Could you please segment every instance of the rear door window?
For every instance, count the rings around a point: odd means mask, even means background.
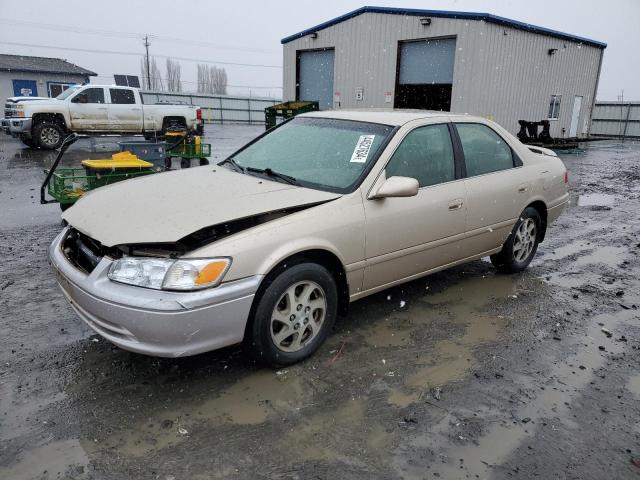
[[[110,89],[111,104],[135,104],[135,100],[134,91],[127,89]]]
[[[397,176],[402,176],[414,178],[418,180],[420,187],[425,187],[455,180],[455,167],[454,154],[448,126],[443,124],[415,128],[407,135],[394,153],[385,170],[386,177]]]
[[[473,123],[457,123],[456,126],[463,149],[467,173],[468,177],[509,169],[514,167],[514,158],[513,153],[509,145],[493,130],[486,125]]]

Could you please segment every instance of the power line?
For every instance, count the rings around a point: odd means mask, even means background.
[[[90,53],[123,55],[140,57],[140,53],[109,50],[96,50],[77,48],[52,46],[32,44],[13,42],[0,41],[0,44],[8,45],[50,49],[57,50],[83,52]],[[272,68],[282,69],[282,65],[270,65],[232,62],[228,62],[212,60],[200,59],[186,57],[172,56],[156,54],[154,57],[194,62],[199,63],[249,67]]]
[[[282,86],[265,86],[243,85],[227,84],[228,87],[236,88],[259,89],[263,89],[267,90],[272,89],[282,89]],[[114,74],[100,74],[95,77],[98,78],[106,78],[104,79],[110,78],[112,79]],[[181,83],[194,84],[198,84],[198,81],[181,80]],[[154,76],[153,78],[158,78],[166,82],[166,77],[159,76],[157,77]]]
[[[94,35],[129,38],[138,40],[142,38],[141,34],[133,32],[116,31],[63,25],[57,25],[35,22],[20,20],[13,20],[0,18],[0,24],[13,25],[19,25],[34,28],[88,35]],[[170,36],[154,34],[149,34],[151,39],[171,42],[176,43],[220,49],[257,53],[280,54],[280,50],[253,48],[255,47],[240,47],[232,45],[226,45],[216,44],[209,42],[186,39]]]
[[[245,85],[227,84],[228,87],[239,88],[262,89],[282,89],[282,86],[265,86]],[[111,74],[107,73],[108,74],[99,74],[94,78],[106,78],[104,79],[110,78],[112,79],[115,74]],[[197,81],[181,80],[181,83],[193,84],[197,84]],[[158,78],[166,82],[166,77],[161,76],[155,77],[155,76],[151,78]]]
[[[11,25],[18,25],[38,28],[42,28],[57,31],[70,32],[82,34],[97,34],[105,36],[114,36],[134,38],[136,39],[141,38],[139,34],[131,32],[126,32],[107,30],[93,29],[81,27],[56,25],[20,20],[16,20],[0,18],[0,23]]]

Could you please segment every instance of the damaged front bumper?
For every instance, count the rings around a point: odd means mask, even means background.
[[[117,283],[108,279],[107,274],[113,259],[103,257],[93,271],[87,274],[74,266],[65,255],[61,247],[68,230],[64,229],[56,238],[50,248],[50,259],[63,293],[78,316],[100,335],[123,349],[152,356],[173,357],[193,355],[235,344],[242,341],[252,302],[261,280],[261,275],[226,283],[214,288],[193,292],[174,292],[154,290]]]

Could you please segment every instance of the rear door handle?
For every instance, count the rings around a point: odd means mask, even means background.
[[[448,207],[449,210],[459,210],[463,205],[463,200],[461,199],[457,199],[449,202]]]

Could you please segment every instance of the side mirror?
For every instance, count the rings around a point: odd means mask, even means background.
[[[393,176],[386,179],[374,194],[369,198],[376,199],[399,197],[410,197],[418,195],[419,183],[415,178],[399,176]]]

